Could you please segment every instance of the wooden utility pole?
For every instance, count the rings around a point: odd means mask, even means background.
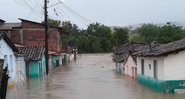
[[[48,75],[49,72],[48,67],[49,67],[48,64],[49,63],[48,58],[49,58],[48,55],[48,40],[49,36],[48,31],[47,18],[47,12],[48,14],[47,9],[47,0],[45,0],[44,4],[45,2],[45,12],[44,10],[45,16],[45,51],[46,65],[46,74]]]

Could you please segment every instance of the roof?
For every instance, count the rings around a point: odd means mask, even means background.
[[[0,40],[3,38],[7,43],[13,50],[15,52],[19,51],[18,50],[17,48],[9,38],[4,32],[0,32]]]
[[[137,52],[132,55],[134,55],[148,57],[155,57],[164,56],[169,54],[176,53],[180,51],[185,50],[185,42],[184,44],[185,40],[185,39],[180,40],[176,41],[166,44],[163,44],[158,46],[152,47],[152,51],[151,52],[149,48],[148,48]]]
[[[17,47],[26,47],[26,46],[18,44],[13,44]]]
[[[26,47],[18,47],[18,51],[19,50],[16,54],[19,56],[20,55],[25,55],[24,60],[27,61],[41,61],[43,57],[45,51],[45,47],[43,46],[28,46]]]
[[[113,58],[112,60],[118,62],[124,62],[127,58],[128,54],[126,53],[121,55],[120,55]]]
[[[5,22],[4,20],[0,19],[0,21]]]
[[[62,54],[52,51],[48,51],[48,54],[51,55],[56,55],[57,56]]]
[[[0,25],[0,29],[3,30],[10,30],[14,28],[20,28],[21,27],[21,23],[4,23],[1,27]]]
[[[48,25],[50,26],[48,27],[55,28],[59,29],[59,31],[69,35],[70,33],[66,31],[64,31],[64,28],[55,26]],[[24,19],[20,18],[18,18],[19,20],[33,23],[42,25],[46,25],[45,24],[37,22]]]
[[[133,52],[139,51],[137,50],[141,50],[137,47],[144,46],[147,44],[141,43],[131,42],[124,45],[115,47],[113,47],[113,53],[116,54],[122,54],[127,53],[133,50],[135,51]],[[132,50],[132,46],[133,44],[133,48]]]

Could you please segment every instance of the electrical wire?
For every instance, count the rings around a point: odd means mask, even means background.
[[[85,22],[94,23],[92,22],[86,18],[77,13],[73,10],[67,6],[63,3],[60,4],[63,4],[65,6],[70,10],[83,19],[87,21]]]
[[[76,18],[85,25],[87,26],[89,26],[85,23],[74,14],[68,9],[64,6],[63,7],[65,8]]]
[[[33,10],[31,12],[26,19],[28,19],[31,14],[32,14]],[[36,2],[38,3],[39,1],[39,0]],[[36,6],[36,5],[35,4],[35,6]]]

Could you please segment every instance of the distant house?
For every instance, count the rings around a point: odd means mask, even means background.
[[[142,43],[133,42],[129,42],[131,43],[127,43],[121,46],[114,46],[112,50],[113,50],[113,53],[117,56],[113,58],[113,61],[117,62],[116,63],[116,69],[117,71],[128,75],[132,76],[132,71],[133,71],[133,74],[136,75],[135,71],[137,68],[135,64],[136,64],[136,58],[133,59],[134,61],[131,61],[132,59],[130,59],[134,57],[129,57],[129,55],[130,55],[134,52],[141,50],[142,47],[146,45]],[[134,76],[132,77],[136,78],[136,76]],[[134,70],[132,70],[132,67],[133,67]]]
[[[135,58],[133,58],[135,57],[129,54],[127,58],[125,60],[124,66],[125,70],[124,74],[125,72],[125,74],[130,76],[134,78],[137,78],[137,64],[136,66],[137,63]]]
[[[185,43],[185,39],[181,39],[183,40],[180,40],[166,44],[165,44],[158,46],[155,47],[151,49],[147,49],[139,51],[134,53],[137,57],[137,80],[138,82],[146,85],[163,93],[174,93],[174,89],[184,89],[185,85],[185,71],[184,73],[185,67]]]
[[[8,37],[4,32],[0,32],[0,59],[3,59],[4,61],[4,67],[3,67],[4,69],[7,65],[8,67],[8,69],[10,78],[8,83],[8,87],[9,86],[13,85],[16,73],[17,66],[16,68],[15,63],[15,57],[14,53],[18,51],[18,50],[11,41]]]
[[[0,20],[0,31],[4,31],[7,35],[12,41],[13,43],[18,44],[24,45],[27,46],[39,46],[37,45],[45,46],[45,25],[41,23],[36,22],[24,19],[19,18],[20,21],[21,19],[21,22],[13,23],[7,23],[5,22],[6,21]],[[53,26],[49,26],[48,32],[49,36],[48,41],[48,50],[51,51],[61,52],[65,52],[68,50],[62,44],[62,39],[63,35],[69,35],[70,33],[65,31],[64,28],[60,27]]]
[[[116,71],[121,73],[124,74],[124,64],[126,60],[128,55],[127,54],[127,53],[120,55],[113,58],[113,62],[114,60],[116,64]]]
[[[44,53],[45,51],[45,47],[43,46],[29,46],[25,47],[18,47],[18,53],[17,51],[16,55],[25,55],[24,58],[24,60],[26,64],[26,73],[27,77],[39,77],[45,74],[46,72],[46,68],[45,57]]]

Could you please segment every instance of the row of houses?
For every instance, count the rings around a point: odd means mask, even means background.
[[[0,59],[4,59],[4,64],[3,68],[8,67],[9,74],[10,78],[8,83],[8,87],[9,86],[13,85],[17,81],[25,79],[27,77],[38,77],[43,76],[46,72],[46,62],[44,52],[45,54],[45,35],[44,24],[19,18],[22,21],[19,23],[6,23],[4,20],[0,19]],[[71,61],[74,57],[74,55],[70,47],[62,45],[62,35],[69,35],[70,33],[64,31],[64,29],[60,27],[50,26],[49,27],[48,31],[49,37],[48,42],[48,46],[49,52],[48,50],[49,58],[49,70],[54,69],[55,67],[63,65]]]
[[[128,43],[122,46],[118,46],[113,48],[113,53],[117,56],[113,58],[113,62],[114,60],[116,64],[116,70],[121,73],[128,75],[136,79],[140,83],[148,86],[163,93],[174,93],[175,88],[176,89],[184,89],[185,87],[185,43],[185,39],[184,39],[166,44],[148,44],[138,43],[134,42]]]

